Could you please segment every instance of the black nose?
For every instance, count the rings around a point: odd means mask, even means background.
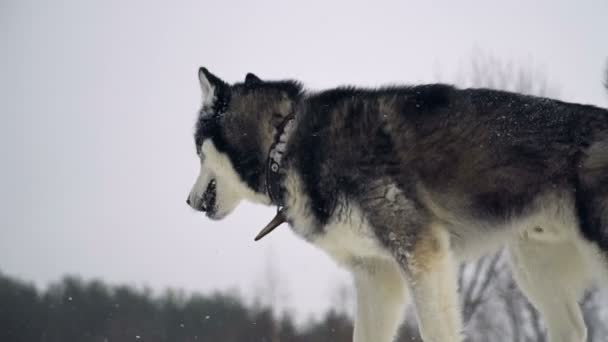
[[[186,202],[189,206],[190,204],[189,196],[186,201]]]

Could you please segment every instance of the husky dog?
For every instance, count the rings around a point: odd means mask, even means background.
[[[421,334],[425,342],[452,342],[463,341],[455,265],[462,260],[508,247],[517,283],[544,317],[551,342],[585,342],[586,330],[577,301],[593,277],[608,281],[608,111],[600,108],[487,89],[461,89],[441,84],[373,89],[346,87],[309,93],[296,81],[264,81],[249,73],[243,82],[229,85],[204,68],[199,69],[202,103],[193,138],[202,169],[186,202],[215,221],[228,215],[243,199],[279,208],[276,218],[259,234],[258,239],[286,220],[297,235],[320,248],[353,273],[357,301],[354,342],[392,342],[402,318],[405,303],[411,298],[415,306]]]

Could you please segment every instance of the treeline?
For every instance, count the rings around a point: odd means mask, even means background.
[[[167,291],[161,295],[153,295],[150,290],[133,288],[128,286],[110,286],[100,281],[84,281],[75,277],[67,277],[40,292],[33,286],[0,274],[0,342],[122,342],[126,341],[177,342],[211,341],[236,342],[352,342],[353,320],[343,311],[331,310],[303,325],[298,325],[288,312],[278,315],[269,306],[245,301],[236,293],[227,291],[206,295],[186,295],[180,291]],[[460,286],[467,341],[517,342],[545,342],[546,338],[540,316],[517,289],[500,253],[461,268]],[[589,291],[580,302],[588,330],[588,341],[608,341],[608,318],[605,299],[596,291]],[[421,341],[411,311],[400,331],[397,342],[416,342]]]
[[[109,286],[100,281],[85,282],[75,277],[68,277],[40,292],[35,287],[0,274],[0,342],[120,342],[124,341],[177,342],[211,341],[234,342],[265,342],[292,341],[297,342],[352,341],[352,321],[345,313],[329,311],[320,319],[310,322],[303,327],[297,327],[292,317],[288,313],[276,318],[271,308],[256,304],[247,304],[236,294],[227,292],[208,295],[196,295],[186,296],[181,292],[169,291],[160,296],[153,296],[149,290],[140,290],[125,286]]]

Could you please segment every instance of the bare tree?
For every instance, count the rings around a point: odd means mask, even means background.
[[[354,294],[353,288],[350,284],[343,282],[339,282],[333,289],[331,295],[331,299],[332,307],[338,314],[342,314],[348,316],[352,318],[352,309],[354,306]]]
[[[498,272],[500,272],[504,263],[503,252],[501,251],[494,255],[482,259],[477,263],[463,264],[460,269],[459,276],[459,287],[461,290],[461,298],[463,310],[463,317],[465,324],[470,320],[487,298],[491,289],[492,282],[495,278]]]
[[[270,338],[270,342],[280,342],[281,326],[279,316],[280,312],[283,308],[288,296],[286,291],[280,278],[280,274],[277,270],[273,250],[269,250],[266,255],[265,265],[263,274],[263,278],[258,286],[256,296],[261,305],[268,310],[271,316]]]
[[[530,95],[559,97],[559,89],[551,85],[546,74],[541,69],[536,67],[502,60],[482,51],[475,51],[470,61],[470,65],[463,70],[457,77],[458,83],[464,86],[477,87],[483,87],[493,89],[512,91]]]
[[[607,90],[608,90],[608,60],[607,60],[605,72],[604,85]]]

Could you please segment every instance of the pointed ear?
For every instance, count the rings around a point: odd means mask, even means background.
[[[209,72],[205,67],[199,67],[198,75],[202,92],[202,98],[203,106],[212,104],[214,100],[215,94],[215,88],[212,84],[208,76]]]
[[[211,105],[214,101],[218,95],[218,93],[222,92],[228,87],[226,83],[216,76],[210,72],[204,67],[200,67],[198,73],[199,80],[201,85],[203,105]]]
[[[247,86],[251,86],[257,84],[262,83],[262,80],[258,77],[252,73],[248,73],[245,78],[245,85]]]

